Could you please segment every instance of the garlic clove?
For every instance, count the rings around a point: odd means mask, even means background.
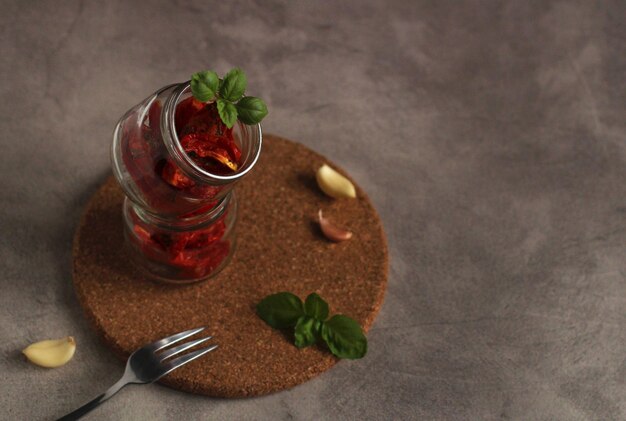
[[[69,362],[75,353],[76,343],[73,337],[69,336],[68,337],[56,340],[45,340],[30,345],[22,351],[29,361],[40,366],[50,368],[59,367]]]
[[[323,217],[322,211],[320,208],[318,215],[318,219],[320,226],[323,233],[328,239],[335,242],[339,242],[343,241],[348,240],[353,236],[352,232],[343,228],[339,227],[335,225],[327,218]]]
[[[318,170],[316,174],[316,179],[321,190],[328,195],[334,198],[356,198],[356,191],[354,185],[345,177],[324,163]]]

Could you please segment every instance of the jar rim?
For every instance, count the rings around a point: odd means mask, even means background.
[[[228,175],[215,174],[199,166],[187,153],[184,149],[176,132],[175,121],[175,115],[176,107],[181,100],[181,97],[190,91],[190,80],[177,85],[164,104],[161,122],[161,132],[169,135],[164,137],[166,147],[182,169],[187,173],[200,182],[205,182],[208,180],[222,184],[230,183],[239,179],[249,172],[254,166],[258,160],[260,155],[262,143],[262,131],[260,123],[253,125],[244,125],[252,129],[252,136],[258,137],[258,141],[253,146],[252,155],[251,160],[247,160],[242,167],[233,173]],[[245,124],[237,121],[240,126]]]
[[[162,229],[172,230],[181,232],[184,231],[191,231],[199,229],[211,224],[222,216],[232,203],[235,207],[237,202],[235,192],[231,191],[226,196],[219,200],[216,205],[206,212],[191,216],[185,217],[178,217],[171,218],[152,213],[137,205],[126,197],[124,207],[133,206],[134,211],[139,218],[144,222]]]

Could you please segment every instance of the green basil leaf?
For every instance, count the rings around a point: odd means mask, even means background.
[[[322,324],[321,331],[321,336],[324,340],[333,354],[340,358],[353,359],[363,358],[367,351],[367,340],[362,331],[361,327],[355,320],[343,315],[336,315]]]
[[[319,295],[315,293],[311,293],[306,299],[304,304],[304,308],[305,314],[311,317],[320,321],[324,321],[328,317],[329,311],[329,306]]]
[[[246,124],[250,125],[259,123],[268,113],[267,106],[261,99],[256,97],[246,96],[241,99],[236,105],[240,121]]]
[[[257,314],[270,326],[278,329],[292,327],[296,325],[300,317],[304,315],[303,304],[299,297],[289,292],[280,292],[266,297],[257,304]]]
[[[319,335],[319,329],[320,325],[319,322],[312,318],[307,316],[303,316],[299,318],[295,327],[294,338],[295,336],[295,345],[299,348],[306,347],[312,345],[316,342]]]
[[[213,71],[205,71],[201,72],[198,72],[192,75],[190,85],[193,96],[198,100],[202,102],[207,102],[216,98],[219,86],[219,76]]]
[[[239,100],[244,94],[247,84],[247,80],[243,71],[238,68],[234,68],[226,74],[220,87],[220,97],[232,102]]]
[[[232,128],[237,120],[237,110],[235,106],[231,103],[220,98],[217,101],[217,107],[220,117],[224,123],[228,128]]]

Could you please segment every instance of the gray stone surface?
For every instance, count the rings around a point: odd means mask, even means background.
[[[411,1],[171,2],[3,1],[0,18],[0,123],[2,199],[0,205],[0,420],[52,419],[81,404],[113,383],[124,369],[89,329],[71,287],[71,240],[83,205],[109,171],[108,151],[113,126],[122,113],[159,86],[187,78],[194,71],[210,67],[222,72],[237,64],[247,70],[253,93],[266,98],[271,111],[264,130],[294,139],[340,162],[369,193],[384,220],[392,259],[389,288],[384,307],[369,336],[371,350],[364,360],[342,363],[312,381],[288,391],[254,399],[222,400],[184,394],[158,385],[129,387],[88,417],[94,420],[251,419],[536,419],[541,420],[626,419],[626,26],[624,1],[415,2]],[[43,370],[26,363],[18,352],[32,341],[73,334],[80,346],[72,363],[58,370]]]

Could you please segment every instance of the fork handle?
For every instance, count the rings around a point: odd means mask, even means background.
[[[120,380],[119,380],[104,393],[98,396],[89,402],[79,408],[68,414],[58,419],[57,421],[71,421],[80,419],[83,416],[91,411],[98,406],[103,402],[107,400],[129,383],[123,376]]]

